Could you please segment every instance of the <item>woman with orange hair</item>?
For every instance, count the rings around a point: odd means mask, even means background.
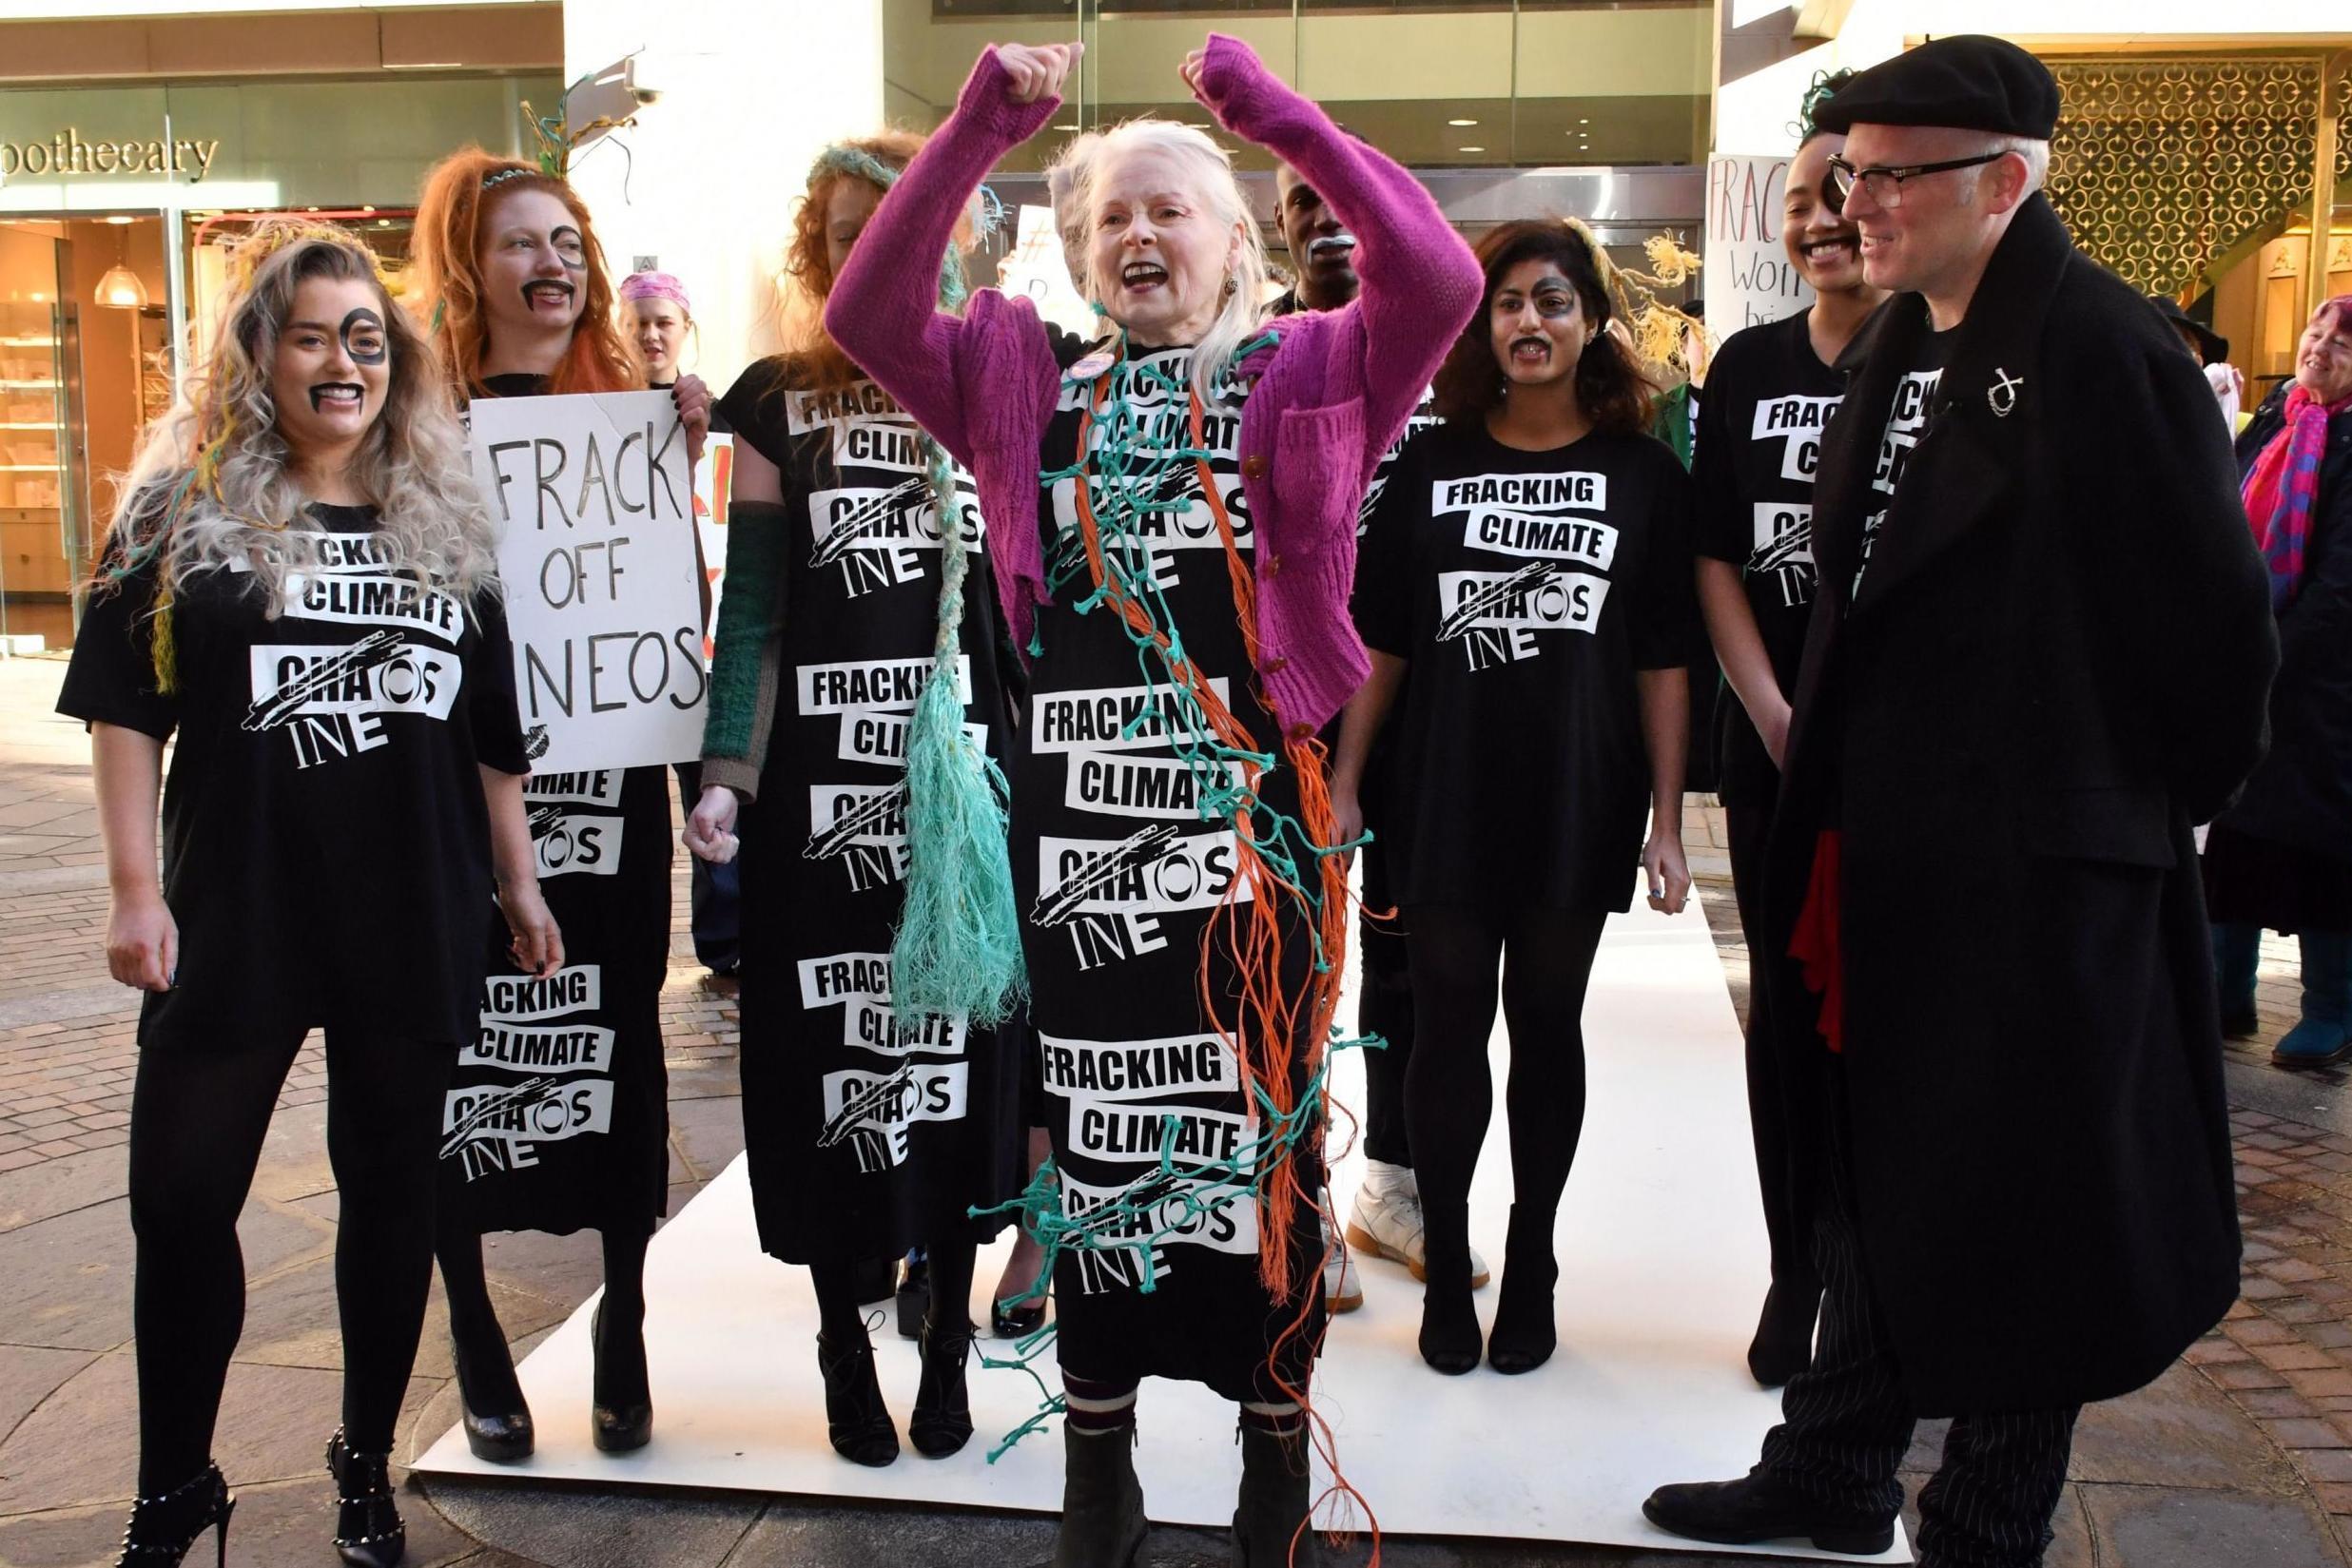
[[[567,937],[571,961],[558,975],[537,981],[493,958],[476,1039],[460,1055],[443,1134],[437,1242],[468,1443],[478,1458],[515,1461],[534,1451],[534,1427],[484,1277],[480,1236],[492,1230],[600,1231],[606,1285],[595,1324],[593,1440],[605,1452],[630,1451],[651,1441],[651,1410],[642,1331],[644,1250],[667,1205],[668,1125],[659,1006],[669,953],[671,847],[667,769],[653,766],[537,776],[525,785],[540,876]],[[530,165],[468,148],[439,164],[425,181],[413,248],[418,314],[438,342],[460,398],[639,391],[645,384],[587,208],[568,184]],[[709,425],[708,391],[690,376],[671,387],[695,456]],[[573,1063],[551,1070],[526,1039],[556,1030],[594,1042]],[[555,1138],[530,1132],[552,1121],[563,1130]]]
[[[723,861],[741,844],[742,1076],[750,1174],[762,1246],[778,1259],[808,1266],[821,1315],[817,1346],[831,1443],[844,1458],[867,1466],[890,1463],[901,1451],[860,1311],[857,1261],[926,1249],[930,1304],[920,1332],[923,1368],[907,1433],[928,1458],[958,1452],[974,1430],[964,1385],[975,1248],[1006,1222],[966,1212],[1010,1202],[1022,1178],[1021,1061],[1003,992],[985,985],[970,1007],[921,999],[923,973],[904,944],[937,859],[924,833],[926,767],[943,734],[958,748],[969,733],[994,767],[1006,751],[1009,719],[982,520],[971,482],[815,322],[802,347],[751,366],[718,405],[735,434],[728,587],[720,610],[699,801],[685,835],[696,855]],[[922,145],[915,135],[891,133],[829,146],[812,167],[790,247],[790,272],[820,306],[884,192]],[[974,847],[999,876],[1003,956],[1018,952],[1000,807],[986,802]],[[962,298],[961,237],[946,254],[907,258],[951,304]]]

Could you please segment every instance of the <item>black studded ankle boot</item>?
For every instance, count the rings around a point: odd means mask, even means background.
[[[204,1471],[168,1492],[136,1498],[115,1568],[177,1568],[207,1528],[215,1532],[216,1568],[225,1563],[225,1534],[235,1502],[217,1465],[208,1463]]]
[[[335,1545],[341,1560],[355,1568],[391,1568],[401,1560],[405,1550],[405,1526],[399,1516],[389,1477],[388,1454],[360,1455],[350,1450],[341,1427],[337,1428],[326,1449],[326,1464],[339,1488],[339,1514]]]

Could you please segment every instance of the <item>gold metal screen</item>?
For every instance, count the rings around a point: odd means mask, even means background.
[[[2290,211],[2311,206],[2324,66],[2315,58],[2052,62],[2064,106],[2052,144],[2049,194],[2082,248],[2143,290],[2175,295],[2201,286],[2213,261],[2259,230],[2274,230]],[[2338,138],[2338,176],[2352,172],[2352,138]]]

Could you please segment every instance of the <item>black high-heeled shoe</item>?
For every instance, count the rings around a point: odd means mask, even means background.
[[[204,1471],[167,1493],[136,1497],[115,1568],[177,1568],[207,1528],[216,1534],[216,1568],[225,1563],[225,1533],[236,1502],[216,1464],[208,1463]]]
[[[603,1305],[600,1301],[591,1320],[594,1361],[592,1418],[593,1445],[603,1453],[630,1452],[650,1443],[653,1419],[647,1376],[641,1321],[634,1332],[633,1362],[630,1366],[612,1366],[611,1380],[627,1384],[615,1391],[608,1382],[608,1358],[602,1329]]]
[[[920,1336],[922,1366],[919,1387],[908,1428],[909,1437],[917,1450],[927,1458],[943,1458],[957,1453],[967,1443],[974,1431],[966,1381],[967,1360],[973,1341],[973,1326],[967,1321],[948,1326],[925,1322]]]
[[[864,1340],[849,1347],[836,1347],[825,1334],[817,1336],[818,1362],[824,1382],[829,1442],[838,1453],[851,1462],[873,1468],[893,1463],[900,1452],[899,1440],[879,1387],[871,1345]]]
[[[341,1561],[355,1568],[391,1568],[401,1560],[405,1551],[405,1526],[398,1513],[388,1474],[388,1454],[361,1455],[350,1451],[342,1427],[336,1428],[326,1449],[326,1464],[339,1488],[339,1517],[334,1543]]]
[[[896,1290],[895,1304],[897,1331],[902,1338],[917,1339],[921,1337],[929,1313],[931,1289],[928,1261],[923,1249],[915,1248],[906,1254]]]
[[[470,1451],[477,1458],[492,1463],[516,1463],[531,1457],[535,1449],[535,1428],[531,1413],[516,1387],[511,1408],[493,1411],[480,1410],[467,1376],[468,1362],[464,1346],[452,1336],[452,1359],[461,1403],[461,1423]]]

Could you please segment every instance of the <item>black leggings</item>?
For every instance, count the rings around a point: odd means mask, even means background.
[[[846,1255],[840,1258],[812,1260],[809,1267],[820,1315],[820,1328],[829,1342],[845,1346],[865,1343],[866,1335],[858,1288],[861,1260]],[[969,1325],[969,1303],[978,1245],[969,1238],[925,1246],[930,1277],[931,1317],[952,1332]]]
[[[1467,1254],[1467,1199],[1493,1105],[1487,1049],[1499,994],[1512,1046],[1506,1094],[1514,1187],[1513,1232],[1547,1238],[1580,1140],[1586,1093],[1581,1014],[1605,913],[1458,905],[1414,905],[1402,911],[1415,1017],[1415,1040],[1406,1078],[1406,1113],[1432,1268]]]
[[[206,1465],[227,1369],[243,1323],[245,1276],[236,1228],[282,1086],[304,1036],[297,1031],[222,1052],[210,1043],[141,1049],[130,1118],[128,1191],[136,1246],[134,1307],[140,1410],[139,1491],[151,1496],[177,1486]],[[343,1028],[326,1031],[328,1078],[327,1146],[340,1201],[335,1268],[344,1356],[342,1421],[351,1450],[388,1453],[417,1349],[430,1285],[438,1132],[457,1048],[386,1039]]]

